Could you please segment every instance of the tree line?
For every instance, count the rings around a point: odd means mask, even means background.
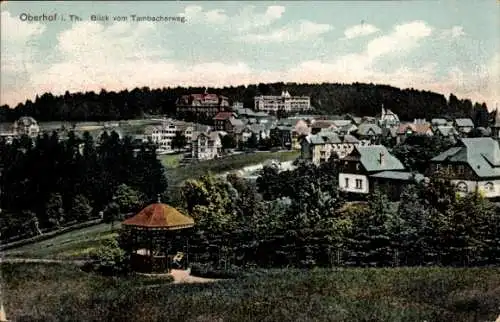
[[[166,191],[167,185],[163,167],[157,158],[154,146],[148,143],[134,144],[130,137],[120,138],[116,132],[104,132],[96,143],[89,133],[85,132],[81,138],[70,132],[67,139],[61,140],[55,131],[51,135],[44,134],[33,140],[26,136],[16,139],[10,145],[0,139],[1,188],[2,192],[0,201],[2,210],[0,215],[2,239],[17,236],[27,237],[72,223],[85,221],[98,216],[101,211],[112,212],[112,202],[119,203],[123,196],[138,195],[136,208],[149,201],[156,200],[158,194],[162,194]]]
[[[330,83],[316,84],[278,83],[262,84],[257,85],[217,88],[208,88],[208,92],[229,97],[231,101],[242,101],[245,108],[254,108],[254,95],[280,95],[282,90],[287,90],[293,95],[306,95],[311,97],[311,103],[316,113],[342,115],[348,113],[360,116],[374,116],[380,113],[382,105],[398,114],[402,120],[411,121],[416,118],[456,117],[472,117],[477,126],[485,126],[492,117],[488,112],[486,104],[474,103],[468,99],[459,99],[451,93],[448,100],[444,95],[432,92],[412,89],[401,89],[391,86],[359,83],[347,84],[334,84]],[[182,87],[154,89],[143,87],[118,92],[102,90],[98,92],[72,93],[67,92],[63,95],[56,96],[51,93],[47,93],[13,107],[6,105],[0,106],[0,122],[12,122],[22,116],[31,116],[40,121],[67,121],[71,122],[90,121],[105,121],[140,118],[150,115],[162,115],[174,116],[176,112],[176,101],[180,96],[195,93],[203,93],[205,89],[200,87]]]
[[[194,217],[197,223],[195,233],[190,242],[190,258],[196,262],[207,263],[216,269],[222,269],[233,266],[289,267],[340,266],[373,267],[431,265],[464,266],[498,265],[500,261],[500,211],[495,205],[477,193],[459,197],[449,182],[432,179],[428,182],[409,184],[401,193],[399,202],[390,202],[383,189],[372,191],[365,202],[349,202],[347,196],[337,189],[337,164],[332,160],[318,167],[302,161],[295,170],[280,172],[274,167],[265,167],[256,183],[231,175],[224,179],[208,175],[195,180],[190,180],[182,187],[184,211]]]

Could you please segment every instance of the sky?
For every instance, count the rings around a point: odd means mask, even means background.
[[[7,104],[13,106],[47,92],[62,94],[66,92],[132,89],[136,87],[203,86],[218,87],[273,82],[321,83],[325,82],[342,83],[361,82],[392,85],[397,87],[436,91],[447,96],[452,92],[459,97],[487,103],[490,110],[500,103],[500,0],[434,0],[414,1],[299,1],[249,2],[237,1],[107,2],[103,1],[71,2],[5,1],[1,3],[1,78],[0,105]],[[157,17],[184,17],[185,21],[134,21],[130,15]],[[56,15],[56,21],[27,21],[26,17],[43,15]],[[91,21],[91,15],[107,16],[109,21]],[[114,17],[126,17],[128,21],[115,21]]]

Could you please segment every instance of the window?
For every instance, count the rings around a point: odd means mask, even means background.
[[[345,188],[348,188],[349,186],[349,178],[345,178]]]
[[[468,187],[466,183],[464,182],[459,182],[457,185],[457,190],[460,192],[468,192]]]
[[[356,165],[356,170],[360,170],[360,165],[358,162]]]
[[[440,171],[440,164],[436,164],[435,166],[435,170],[438,171]]]
[[[460,174],[464,174],[465,172],[465,167],[463,165],[459,165],[458,168],[458,173]]]
[[[362,180],[360,179],[356,179],[356,189],[357,189],[361,190],[362,188]]]

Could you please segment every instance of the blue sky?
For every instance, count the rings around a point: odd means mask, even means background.
[[[446,95],[452,92],[460,96],[486,102],[491,109],[500,102],[500,0],[464,0],[430,1],[349,1],[239,2],[233,1],[215,2],[96,2],[1,2],[1,103],[13,105],[47,91],[59,94],[65,91],[118,90],[140,86],[158,87],[184,85],[218,86],[281,81],[310,82],[370,82],[437,91]],[[129,16],[134,14],[140,16],[185,16],[187,22],[134,22]],[[23,13],[31,16],[57,14],[57,21],[33,22],[20,21]],[[109,16],[109,22],[89,21],[92,14]],[[113,16],[128,16],[128,22],[113,22]],[[79,16],[82,21],[70,21],[70,14]]]

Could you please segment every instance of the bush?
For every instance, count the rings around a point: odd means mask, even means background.
[[[99,272],[105,275],[112,275],[126,272],[128,267],[126,260],[125,254],[124,250],[120,248],[118,242],[116,238],[110,238],[104,240],[102,245],[91,255],[92,263],[86,266],[85,269],[91,269]]]

